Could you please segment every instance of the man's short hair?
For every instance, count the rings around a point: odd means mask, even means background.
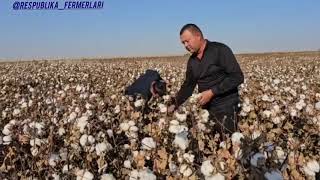
[[[182,35],[184,31],[188,30],[193,33],[199,33],[202,38],[203,36],[202,31],[200,29],[197,25],[193,24],[187,24],[183,26],[180,31],[180,35]]]
[[[159,96],[162,96],[166,94],[166,82],[163,80],[157,80],[154,85],[154,88],[156,92]]]

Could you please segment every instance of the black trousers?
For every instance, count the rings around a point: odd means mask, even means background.
[[[210,117],[209,115],[209,119],[215,123],[213,127],[213,132],[216,132],[224,134],[231,134],[237,130],[237,117],[240,110],[240,109],[238,105],[240,102],[239,98],[232,98],[234,99],[229,99],[226,101],[222,103],[216,104],[212,103],[208,105],[204,108],[209,111]]]

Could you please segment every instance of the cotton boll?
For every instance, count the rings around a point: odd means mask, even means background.
[[[187,114],[181,114],[177,112],[176,111],[175,116],[180,122],[184,122],[187,118]]]
[[[49,164],[51,167],[55,167],[59,161],[60,159],[59,155],[55,154],[51,154],[50,158],[49,159]]]
[[[131,120],[128,122],[129,126],[135,126],[135,122]]]
[[[20,115],[21,112],[20,109],[14,109],[13,113],[11,114],[14,116],[16,116]]]
[[[160,104],[158,105],[161,113],[166,113],[167,112],[167,108],[164,104]]]
[[[142,99],[135,101],[134,104],[135,107],[139,107],[143,106],[144,100]]]
[[[280,163],[284,163],[283,162],[286,158],[285,152],[283,151],[281,147],[277,146],[275,149],[276,154],[278,158],[279,159],[274,161],[279,161]]]
[[[89,134],[88,139],[89,144],[94,144],[95,140],[95,139],[91,134],[90,136]]]
[[[120,106],[118,104],[114,109],[114,113],[117,114],[120,112]]]
[[[203,162],[200,169],[201,169],[201,173],[205,176],[211,176],[215,168],[214,167],[211,163],[210,160],[207,160]]]
[[[244,138],[243,134],[239,132],[234,132],[236,133],[233,133],[231,137],[232,143],[232,144],[236,145],[237,144],[241,144],[241,139]]]
[[[316,176],[314,175],[320,171],[320,167],[318,162],[314,160],[310,160],[310,162],[309,160],[305,166],[303,166],[303,169],[306,175],[311,176]]]
[[[86,170],[77,170],[75,173],[75,174],[77,178],[75,179],[80,180],[92,180],[94,177],[92,173]]]
[[[142,149],[149,150],[154,149],[156,147],[156,143],[154,141],[151,137],[147,137],[143,139],[142,142]]]
[[[88,117],[86,116],[82,116],[82,117],[78,119],[77,126],[80,130],[81,133],[83,133],[86,126],[88,122],[86,121],[88,121]]]
[[[105,152],[107,149],[107,144],[103,142],[101,143],[96,144],[95,149],[98,156],[102,155],[104,151]]]
[[[261,132],[256,130],[255,130],[252,135],[252,138],[253,140],[257,138],[261,135]]]
[[[41,140],[38,138],[33,138],[31,139],[30,140],[30,145],[33,146],[39,146],[40,148],[41,144]]]
[[[58,130],[58,132],[59,136],[63,136],[65,133],[65,129],[62,127],[61,126]]]
[[[209,116],[209,112],[207,110],[203,109],[202,111],[201,109],[201,122],[205,123],[208,122]]]
[[[11,129],[12,131],[13,124],[9,123],[5,125],[2,131],[3,135],[10,135],[11,133]]]
[[[126,131],[128,131],[130,127],[130,125],[129,124],[124,122],[125,123],[121,123],[120,125],[120,129],[125,132]]]
[[[170,172],[174,173],[175,172],[177,171],[177,167],[175,163],[173,162],[169,162],[169,168]]]
[[[188,142],[187,135],[188,135],[186,131],[179,133],[175,135],[175,140],[174,138],[173,144],[179,147],[180,149],[185,150],[188,146]]]
[[[279,124],[281,122],[281,118],[277,116],[277,117],[272,118],[272,122],[275,124]]]
[[[71,170],[72,170],[73,167],[70,163],[68,167],[68,165],[64,165],[62,171],[63,173],[67,173]]]
[[[266,118],[270,118],[270,117],[272,113],[272,112],[268,110],[264,110],[266,111],[263,111],[263,117]]]
[[[130,169],[131,169],[131,164],[130,160],[125,160],[124,163],[124,167]]]
[[[88,135],[87,134],[83,134],[80,138],[80,143],[82,147],[85,147],[87,144],[88,139]]]
[[[12,139],[11,135],[6,135],[8,136],[5,136],[1,139],[3,139],[3,144],[6,145],[10,144],[12,140]]]
[[[209,176],[205,177],[205,180],[225,180],[225,177],[220,173],[216,173],[216,174]]]
[[[37,156],[39,152],[39,151],[38,147],[31,147],[31,150],[30,148],[31,153],[33,156]]]
[[[169,132],[176,134],[180,133],[184,131],[187,131],[188,129],[186,126],[182,125],[172,125],[172,123],[169,127]]]
[[[108,128],[107,133],[110,138],[113,137],[113,130],[111,129],[109,129]]]
[[[139,130],[137,126],[131,126],[129,129],[129,131],[134,132],[138,132]]]
[[[320,110],[320,101],[315,104],[315,108],[316,110]]]
[[[100,180],[116,180],[112,174],[103,174],[102,176],[101,174]]]
[[[180,173],[183,174],[184,177],[188,177],[192,175],[192,173],[193,173],[191,168],[189,167],[187,166],[189,165],[183,164],[182,164],[180,168]]]
[[[183,154],[183,158],[189,163],[193,163],[194,159],[194,155],[188,153],[184,153],[186,154]]]
[[[281,172],[278,170],[273,170],[269,172],[266,172],[264,175],[264,176],[266,179],[267,180],[283,180],[283,178]]]
[[[220,141],[219,147],[222,148],[226,148],[227,146],[226,147],[226,143],[227,142],[223,141],[221,143]]]

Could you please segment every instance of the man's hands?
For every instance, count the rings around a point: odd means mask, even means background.
[[[212,90],[210,88],[209,90],[203,91],[200,96],[199,99],[199,104],[203,106],[204,105],[207,103],[213,98],[214,94]]]
[[[202,106],[208,103],[214,96],[214,94],[212,90],[210,89],[205,91],[204,91],[201,93],[199,98],[198,99],[198,103]],[[176,106],[174,105],[170,105],[167,110],[168,113],[172,113],[175,110]]]

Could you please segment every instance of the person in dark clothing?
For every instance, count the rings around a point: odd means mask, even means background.
[[[201,30],[194,24],[187,24],[180,30],[180,38],[182,43],[189,52],[192,53],[187,63],[187,67],[185,80],[175,98],[175,103],[168,108],[168,111],[171,112],[175,110],[191,96],[196,85],[198,85],[198,91],[200,92],[199,103],[202,107],[208,110],[211,118],[216,122],[215,130],[219,132],[230,133],[234,132],[236,129],[236,116],[239,111],[238,105],[240,101],[238,90],[238,86],[244,81],[244,77],[239,65],[231,49],[225,44],[217,42],[211,42],[203,37]]]
[[[159,73],[157,71],[148,69],[148,70],[137,79],[129,86],[127,87],[125,91],[125,95],[129,95],[134,96],[140,95],[148,102],[151,98],[153,95],[154,97],[163,96],[166,92],[166,82],[161,78]]]

